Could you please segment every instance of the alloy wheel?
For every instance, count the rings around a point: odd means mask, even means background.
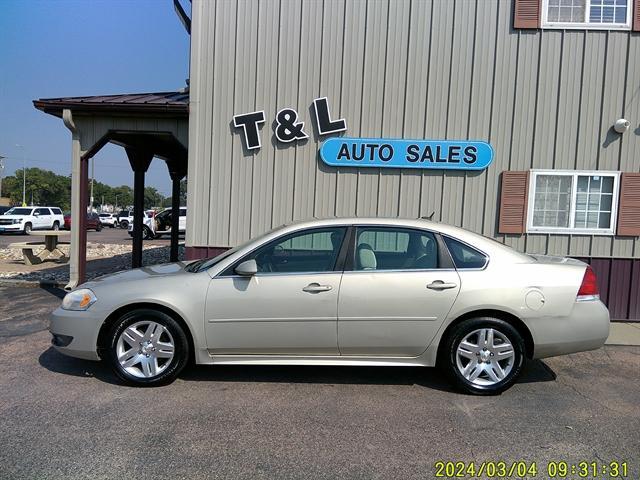
[[[506,378],[511,372],[514,366],[516,357],[513,346],[505,334],[493,328],[482,328],[473,331],[465,336],[456,347],[456,365],[461,375],[471,384],[479,386],[489,386],[497,384]]]
[[[168,329],[163,325],[154,321],[149,320],[136,322],[124,329],[118,338],[116,346],[116,356],[121,368],[131,375],[137,378],[150,378],[158,376],[169,367],[174,356],[175,350],[175,342]]]

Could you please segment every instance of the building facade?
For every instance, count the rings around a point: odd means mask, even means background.
[[[633,0],[575,0],[569,8],[557,0],[193,0],[189,116],[187,255],[191,258],[207,256],[284,223],[304,218],[340,216],[427,217],[487,235],[524,252],[578,257],[591,263],[599,276],[602,296],[616,319],[640,319],[640,32],[640,2]],[[476,145],[490,145],[490,165],[475,169],[463,154]],[[399,162],[385,160],[384,145],[407,150]]]

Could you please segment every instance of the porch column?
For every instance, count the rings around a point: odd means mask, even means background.
[[[72,290],[85,281],[86,273],[86,229],[88,173],[88,160],[81,155],[80,135],[75,126],[70,110],[64,110],[63,117],[65,124],[72,134],[72,167],[71,202],[71,219],[70,260],[69,283],[65,286],[65,290]]]
[[[170,262],[178,262],[179,230],[180,196],[180,183],[182,179],[186,175],[186,171],[173,162],[167,162],[170,176],[172,180],[172,203],[171,207],[172,211],[171,217],[172,219],[170,249]]]
[[[142,266],[143,219],[144,217],[144,198],[145,174],[154,156],[153,152],[146,150],[141,150],[129,147],[124,148],[134,172],[134,206],[132,260],[132,268],[138,268]]]

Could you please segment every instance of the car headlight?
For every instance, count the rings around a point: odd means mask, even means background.
[[[13,219],[13,222],[11,223],[16,224],[22,223],[23,219],[21,218],[19,219]]]
[[[69,293],[64,297],[61,308],[66,310],[83,311],[88,309],[91,305],[97,301],[97,298],[93,292],[89,289],[79,289]]]

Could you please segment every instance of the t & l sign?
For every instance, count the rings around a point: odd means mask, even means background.
[[[281,142],[287,143],[308,138],[308,134],[304,130],[305,122],[298,122],[299,116],[293,108],[285,108],[277,112],[276,119],[275,136]],[[258,125],[265,122],[265,112],[263,110],[234,116],[233,120],[235,128],[243,128],[246,148],[250,150],[261,148],[261,140]],[[313,104],[317,123],[318,133],[324,135],[346,131],[347,127],[345,119],[332,120],[329,110],[328,102],[326,97],[314,99]]]
[[[417,140],[400,139],[332,137],[323,142],[320,149],[320,157],[325,164],[335,167],[345,166],[354,167],[401,168],[451,170],[482,170],[488,167],[493,159],[493,148],[487,143],[482,141],[456,140]],[[275,120],[274,135],[279,142],[288,143],[309,138],[304,121],[300,121],[298,113],[293,108],[284,108],[277,112]],[[261,149],[261,141],[259,125],[265,123],[265,112],[263,110],[233,116],[233,125],[243,132],[245,145],[248,150]],[[332,120],[326,96],[312,100],[318,134],[322,136],[346,131],[347,125],[344,119]]]

